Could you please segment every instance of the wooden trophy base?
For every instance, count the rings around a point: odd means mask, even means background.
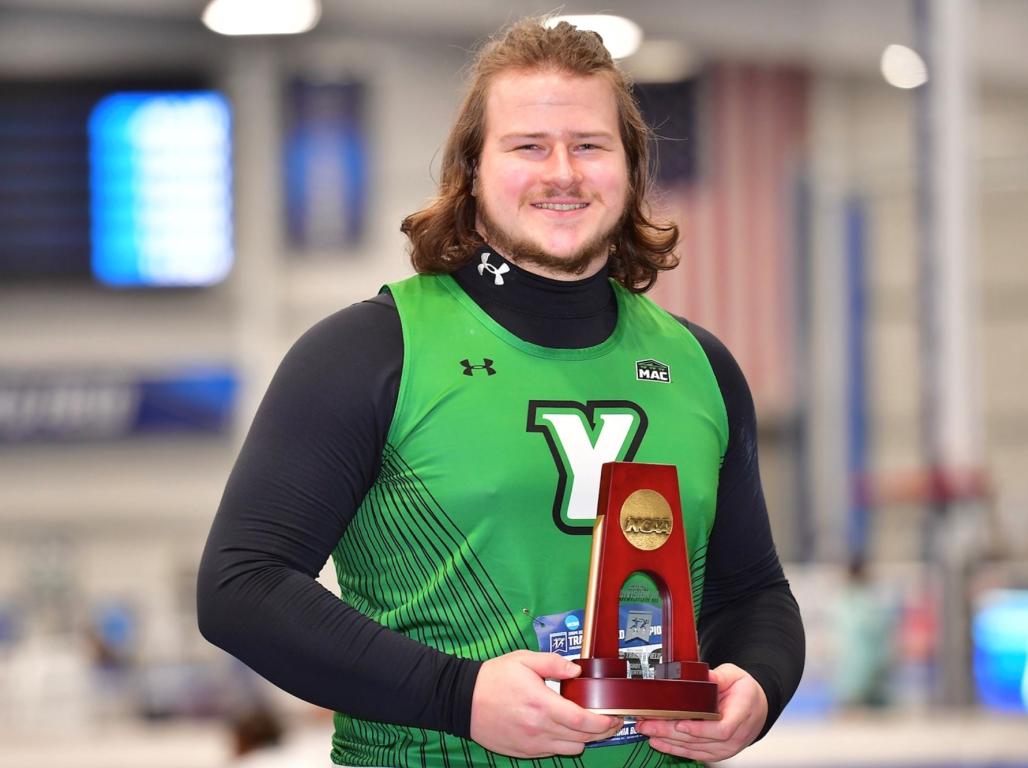
[[[709,680],[707,664],[700,662],[683,662],[657,666],[657,676],[653,679],[626,678],[627,668],[624,659],[604,659],[588,658],[573,661],[584,669],[580,677],[561,681],[560,691],[562,696],[589,710],[603,714],[661,719],[693,719],[714,720],[721,719],[717,709],[718,697],[717,684]]]

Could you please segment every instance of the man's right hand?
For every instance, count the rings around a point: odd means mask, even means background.
[[[586,743],[612,737],[624,725],[621,718],[593,713],[562,697],[544,684],[546,678],[559,680],[577,677],[582,669],[556,654],[522,651],[509,653],[485,662],[479,671],[473,694],[471,721],[471,738],[489,750],[514,757],[533,758],[555,755],[581,755]]]

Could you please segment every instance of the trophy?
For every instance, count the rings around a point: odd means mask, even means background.
[[[561,695],[585,708],[604,714],[673,719],[719,719],[716,683],[709,680],[708,665],[699,661],[685,536],[676,468],[671,465],[612,462],[602,466],[598,509],[594,529],[585,610],[581,658],[573,661],[583,669],[580,677],[561,681]],[[624,581],[635,572],[643,572],[655,582],[662,601],[662,660],[654,668],[654,679],[628,678],[628,662],[618,656],[619,598]]]

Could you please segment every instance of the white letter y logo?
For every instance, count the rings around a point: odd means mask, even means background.
[[[647,423],[645,414],[637,404],[625,401],[590,401],[585,404],[569,401],[530,401],[527,431],[540,432],[546,439],[558,471],[558,480],[553,509],[555,524],[567,533],[590,533],[595,519],[602,465],[607,462],[632,460],[644,435]]]

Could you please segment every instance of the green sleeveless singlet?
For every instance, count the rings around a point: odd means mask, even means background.
[[[404,347],[401,382],[380,473],[333,553],[342,599],[375,621],[443,652],[481,661],[520,649],[572,653],[580,633],[601,464],[612,460],[677,464],[692,580],[694,610],[699,613],[707,542],[713,522],[719,470],[728,440],[727,417],[715,376],[699,343],[680,322],[650,301],[612,282],[618,302],[617,328],[604,343],[584,349],[551,349],[519,340],[482,311],[451,277],[419,275],[389,286],[400,317]],[[470,741],[440,732],[365,721],[337,713],[333,761],[354,766],[571,766],[637,768],[684,763],[657,753],[632,731],[574,757],[518,760],[492,753]],[[631,577],[622,594],[623,602],[642,598]],[[652,629],[637,605],[633,620]]]

